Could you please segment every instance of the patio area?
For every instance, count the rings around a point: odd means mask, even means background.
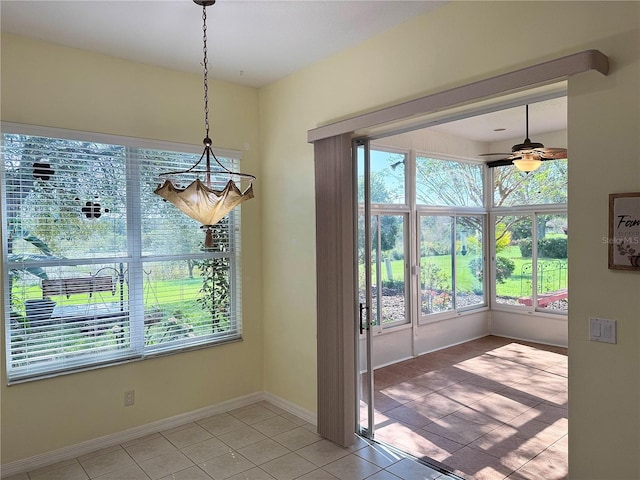
[[[493,336],[489,336],[375,370],[375,440],[391,444],[417,457],[435,460],[465,478],[481,480],[513,479],[552,480],[568,478],[568,440],[567,349],[542,345]]]

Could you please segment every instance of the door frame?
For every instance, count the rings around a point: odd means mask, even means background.
[[[354,202],[354,181],[355,169],[352,157],[352,139],[355,134],[363,135],[365,130],[384,129],[388,135],[394,132],[413,130],[428,125],[427,115],[453,107],[560,82],[573,75],[591,70],[607,75],[609,69],[607,56],[596,50],[584,51],[381,109],[309,130],[307,134],[308,141],[314,144],[316,207],[317,349],[318,434],[340,445],[351,446],[355,441],[355,380],[356,352],[354,318],[357,318],[356,261],[354,254],[354,218],[357,214],[357,206]],[[411,125],[397,123],[415,119]],[[487,111],[493,108],[484,106]]]

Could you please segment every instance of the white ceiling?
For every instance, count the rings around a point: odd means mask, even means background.
[[[443,5],[447,1],[399,0],[218,0],[216,4],[207,8],[209,76],[252,87],[261,87],[333,54],[406,21],[412,17],[430,12]],[[188,72],[202,73],[202,8],[189,0],[62,1],[58,0],[0,0],[1,27],[3,31],[140,62]],[[509,138],[525,138],[524,106],[512,109],[439,125],[435,129],[481,141],[497,141]],[[566,129],[566,98],[533,104],[530,109],[530,138],[540,133]],[[497,128],[507,129],[496,133]]]
[[[514,107],[450,122],[435,126],[429,127],[430,129],[472,140],[488,142],[498,142],[508,139],[520,139],[517,143],[521,143],[525,139],[527,130],[526,109],[524,105]],[[528,114],[529,120],[528,131],[530,139],[535,142],[535,136],[543,133],[567,130],[567,100],[566,96],[558,97],[529,104],[529,110]]]
[[[219,0],[216,4],[206,8],[210,76],[247,86],[260,87],[417,16],[436,9],[446,2],[417,0],[333,0]],[[189,0],[149,1],[115,1],[1,0],[2,31],[33,37],[67,46],[81,48],[131,60],[189,72],[202,72],[202,7]]]

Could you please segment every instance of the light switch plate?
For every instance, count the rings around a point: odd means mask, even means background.
[[[617,324],[616,320],[605,319],[594,317],[589,317],[589,340],[599,342],[615,344],[617,343]]]

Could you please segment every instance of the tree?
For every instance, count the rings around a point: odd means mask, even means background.
[[[72,256],[77,244],[90,245],[95,252],[101,251],[106,243],[105,238],[107,232],[122,232],[122,245],[126,240],[123,209],[127,192],[117,190],[118,176],[124,174],[124,147],[69,140],[7,134],[4,139],[5,147],[5,168],[7,191],[7,217],[13,228],[8,242],[10,254],[16,249],[15,241],[26,237],[25,232],[41,239],[52,250],[64,256]],[[28,243],[20,243],[19,248],[21,253],[36,253]]]
[[[20,313],[24,305],[24,300],[23,296],[17,298],[13,291],[14,283],[19,276],[28,275],[44,280],[48,279],[48,275],[44,269],[38,266],[24,266],[20,268],[11,268],[9,271],[9,298],[10,314],[12,318],[17,320],[24,319]],[[53,259],[57,258],[47,245],[38,238],[25,232],[26,236],[22,240],[31,244],[41,253],[39,254],[16,254],[12,253],[8,254],[8,260],[13,263],[26,262],[44,259]],[[13,236],[15,239],[15,232]]]
[[[567,203],[567,160],[554,160],[552,161],[545,161],[539,169],[530,173],[524,173],[512,166],[506,166],[493,168],[494,188],[493,202],[495,206],[506,206]]]
[[[419,204],[445,206],[480,206],[484,205],[483,194],[482,166],[475,164],[422,157],[417,157],[416,162],[416,197]]]
[[[175,252],[178,247],[181,253],[187,253],[198,251],[204,235],[184,235],[180,232],[197,231],[200,225],[195,221],[180,211],[176,206],[156,195],[154,191],[165,179],[159,175],[169,169],[180,169],[175,165],[183,165],[185,169],[195,163],[196,155],[143,149],[136,149],[135,155],[141,165],[140,198],[140,209],[145,212],[144,220],[152,223],[166,234],[156,235],[157,229],[143,229],[147,233],[143,238],[143,248],[147,251],[161,254],[167,251]],[[179,233],[181,239],[180,244],[176,245],[175,238]],[[187,265],[190,270],[193,266],[191,262],[187,261]],[[188,178],[188,183],[195,178],[195,174],[193,178]]]
[[[395,247],[397,236],[401,227],[401,221],[399,217],[395,215],[381,215],[373,218],[380,218],[380,251],[386,251],[391,250]],[[380,204],[388,204],[393,195],[387,187],[385,181],[385,175],[380,172],[371,173],[370,180],[370,191],[371,203]],[[360,260],[364,262],[364,218],[360,215],[359,222],[359,232],[363,232],[359,237],[359,244]],[[371,246],[372,250],[377,250],[378,246],[377,223],[372,223],[372,230]],[[363,202],[364,196],[364,178],[360,176],[358,189],[359,197]]]
[[[567,160],[554,160],[552,161],[545,161],[539,169],[529,173],[524,173],[512,166],[497,167],[493,169],[494,188],[493,201],[495,206],[511,206],[567,203]],[[512,239],[530,238],[532,230],[530,216],[504,216],[497,220],[505,223],[502,232],[511,232]],[[538,219],[538,237],[543,238],[546,234],[546,227],[550,216],[540,215]],[[501,240],[498,234],[496,240]]]

